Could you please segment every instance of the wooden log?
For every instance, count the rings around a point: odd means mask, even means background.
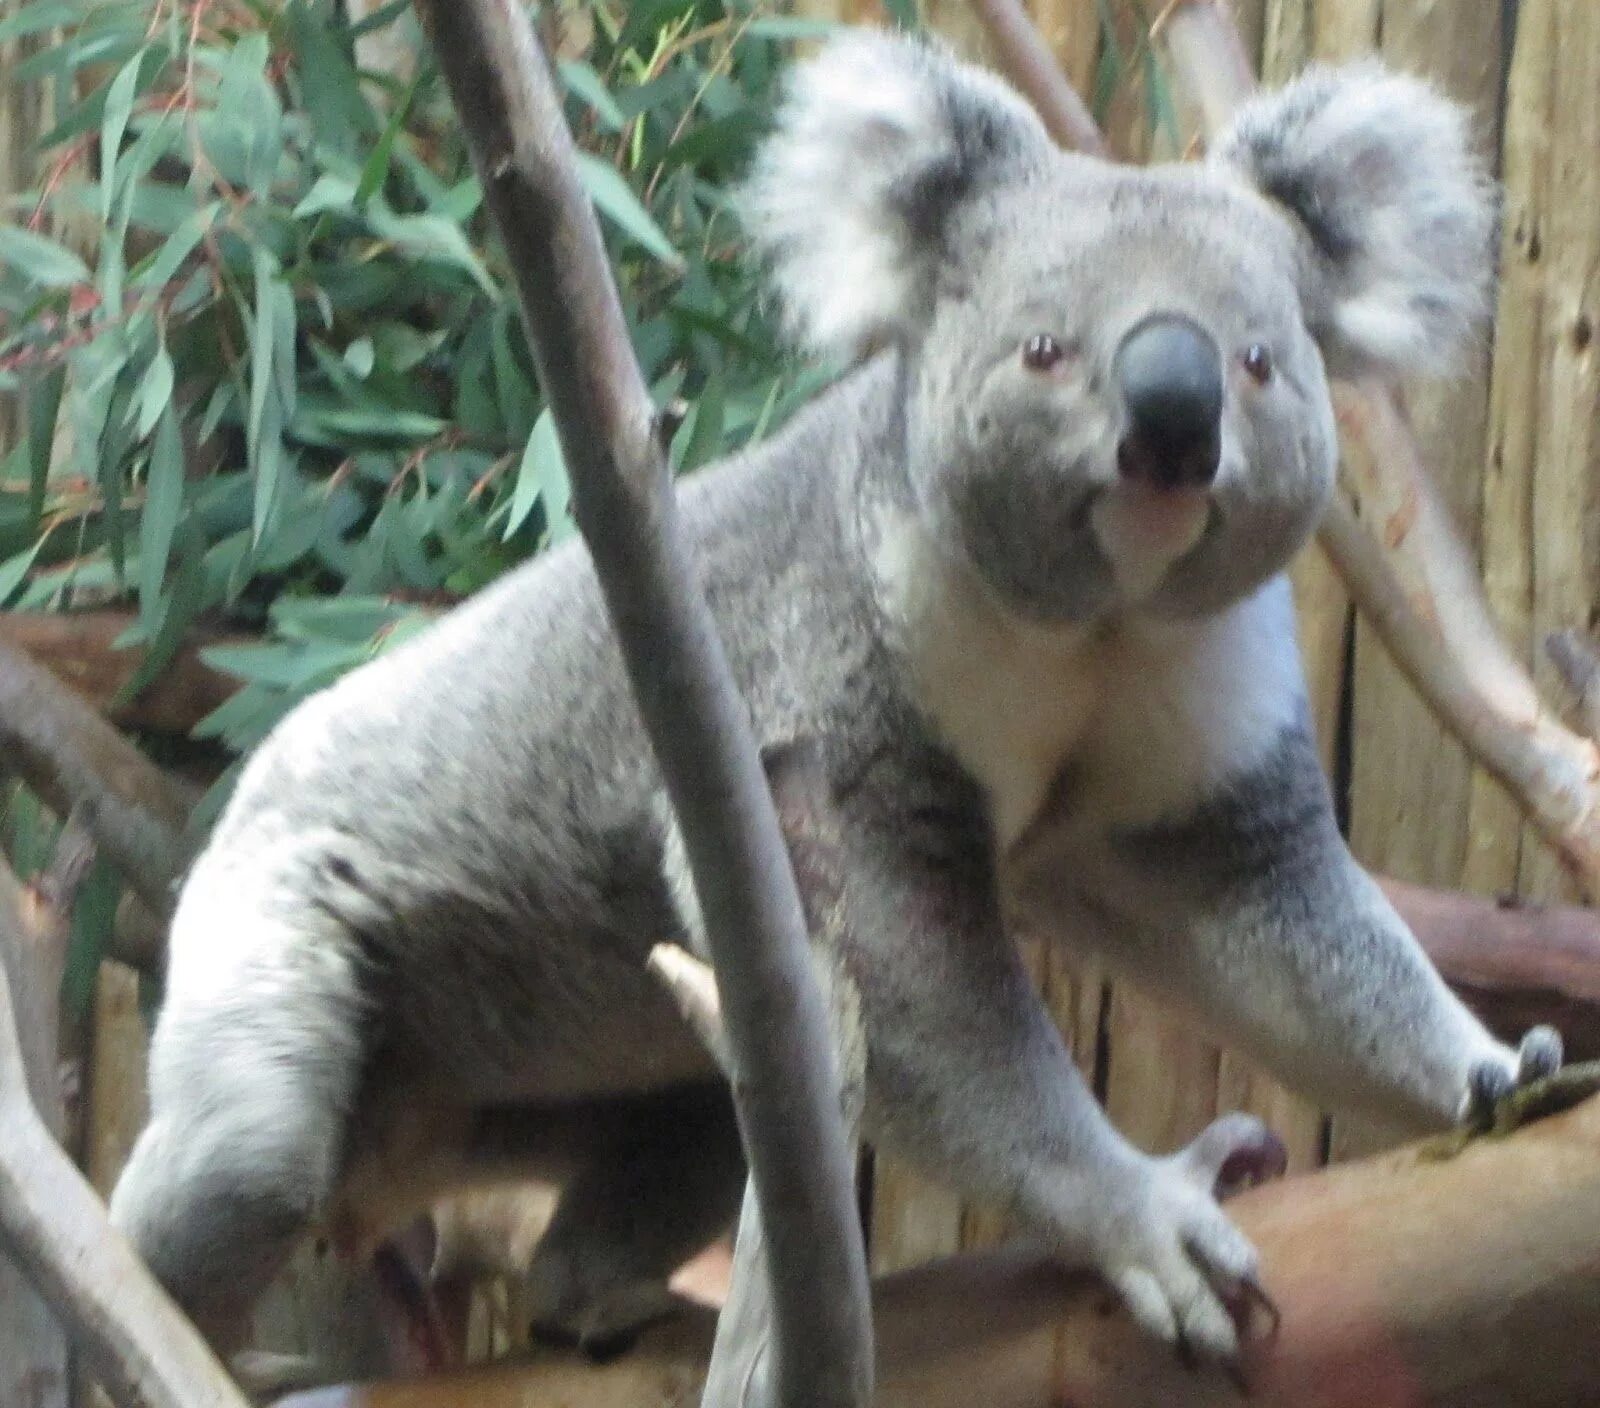
[[[1589,1408],[1596,1399],[1591,1337],[1600,1309],[1600,1098],[1501,1140],[1479,1140],[1451,1159],[1423,1145],[1294,1179],[1246,1194],[1231,1206],[1262,1252],[1265,1280],[1284,1314],[1276,1341],[1256,1343],[1245,1363],[1252,1408],[1479,1408]],[[1140,1338],[1106,1293],[1084,1278],[1067,1276],[1023,1250],[968,1255],[880,1280],[874,1288],[880,1350],[878,1408],[1057,1408],[1217,1408],[1242,1402],[1237,1387],[1215,1371],[1193,1371]],[[612,1365],[594,1368],[560,1356],[408,1384],[332,1389],[283,1401],[279,1408],[672,1408],[694,1404],[710,1338],[710,1317],[689,1319],[653,1332],[636,1353]]]

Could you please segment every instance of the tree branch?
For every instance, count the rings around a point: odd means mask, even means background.
[[[1032,103],[1053,138],[1063,146],[1092,156],[1109,157],[1109,148],[1088,107],[1068,79],[1047,44],[1017,0],[972,0],[972,9],[977,13],[1014,83]]]
[[[76,694],[25,653],[0,642],[0,757],[46,804],[63,816],[75,812],[93,835],[100,850],[118,869],[143,902],[159,916],[171,912],[174,886],[185,864],[184,827],[193,799],[189,790],[159,769]]]
[[[1535,1023],[1549,1022],[1561,1030],[1569,1061],[1600,1060],[1600,913],[1592,908],[1488,899],[1380,878],[1381,887],[1454,991],[1502,1038],[1513,1043]]]
[[[238,689],[238,681],[205,665],[199,652],[211,644],[247,642],[251,637],[195,628],[159,675],[130,699],[125,691],[145,656],[143,648],[119,648],[116,643],[136,618],[131,611],[105,609],[79,612],[0,612],[0,644],[24,651],[118,727],[183,736]]]
[[[750,729],[683,538],[651,403],[632,352],[591,205],[578,179],[572,142],[546,65],[524,11],[514,0],[418,0],[417,7],[455,101],[495,224],[507,250],[540,380],[553,411],[573,486],[575,516],[588,544],[637,702],[682,831],[722,994],[741,1120],[772,1251],[774,1318],[777,1332],[776,1401],[786,1405],[861,1405],[869,1398],[872,1368],[870,1308],[849,1148],[838,1116],[825,1010],[810,968],[803,913]]]
[[[1429,1408],[1476,1408],[1491,1402],[1542,1408],[1584,1408],[1594,1402],[1593,1325],[1600,1316],[1600,1227],[1593,1216],[1600,1188],[1600,1098],[1505,1138],[1478,1140],[1452,1158],[1430,1143],[1270,1184],[1230,1202],[1230,1211],[1257,1247],[1284,1318],[1276,1338],[1254,1346],[1246,1365],[1249,1397],[1220,1373],[1189,1368],[1139,1335],[1125,1314],[1111,1313],[1102,1287],[1022,1248],[962,1256],[882,1279],[874,1286],[880,1338],[880,1408],[1050,1408],[1240,1408],[1369,1408],[1427,1404]],[[483,1368],[428,1384],[332,1389],[281,1404],[282,1408],[517,1408],[543,1402],[590,1408],[690,1402],[707,1359],[708,1326],[690,1319],[649,1334],[637,1352],[601,1369],[558,1358]]]
[[[837,1098],[849,1140],[854,1145],[865,1098],[866,1045],[858,992],[846,969],[846,955],[854,924],[849,914],[844,875],[843,843],[819,754],[809,743],[772,751],[765,760],[774,803],[806,913],[813,959],[829,1013]],[[730,1294],[719,1319],[702,1408],[737,1408],[770,1401],[774,1312],[771,1293],[772,1271],[761,1207],[754,1182],[747,1183],[735,1241]],[[712,970],[680,948],[665,943],[652,950],[650,965],[709,1049],[732,1075],[719,994]]]
[[[81,1344],[94,1375],[121,1408],[246,1408],[245,1402],[192,1326],[171,1303],[120,1234],[109,1225],[103,1205],[57,1142],[29,1088],[52,1100],[50,1081],[55,1072],[55,1042],[39,1038],[25,1061],[17,1014],[54,1011],[55,995],[33,981],[60,983],[56,950],[63,950],[74,874],[81,878],[83,854],[71,826],[56,865],[42,886],[19,887],[8,870],[0,871],[0,1066],[0,1249],[15,1264]]]

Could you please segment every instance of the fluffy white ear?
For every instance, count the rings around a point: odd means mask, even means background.
[[[1314,252],[1306,292],[1307,317],[1334,365],[1342,370],[1436,368],[1448,363],[1487,308],[1495,208],[1493,184],[1471,149],[1467,114],[1422,81],[1369,62],[1338,68],[1313,68],[1286,87],[1248,103],[1213,148],[1212,160],[1240,171],[1303,226]]]
[[[774,130],[759,149],[740,201],[742,218],[757,252],[768,262],[788,333],[811,352],[848,358],[912,331],[929,307],[946,218],[962,201],[1033,164],[1053,150],[1045,130],[1024,100],[998,79],[927,43],[857,29],[829,42],[815,57],[793,69]]]

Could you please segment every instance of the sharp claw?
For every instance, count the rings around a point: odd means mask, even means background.
[[[1250,1399],[1253,1395],[1253,1389],[1241,1365],[1235,1361],[1224,1366],[1224,1372],[1230,1383],[1241,1398]]]
[[[1198,1357],[1187,1339],[1180,1331],[1175,1343],[1175,1352],[1180,1363],[1187,1372],[1198,1373],[1200,1365]]]
[[[1245,1320],[1243,1330],[1248,1332],[1256,1311],[1261,1311],[1267,1316],[1268,1322],[1266,1333],[1260,1337],[1261,1342],[1269,1344],[1276,1340],[1281,1330],[1282,1322],[1282,1312],[1273,1299],[1254,1277],[1241,1281],[1240,1296],[1242,1300]]]
[[[1214,1186],[1214,1195],[1220,1202],[1247,1188],[1255,1187],[1282,1176],[1287,1168],[1287,1150],[1281,1139],[1268,1129],[1263,1128],[1258,1139],[1231,1152],[1218,1168]]]

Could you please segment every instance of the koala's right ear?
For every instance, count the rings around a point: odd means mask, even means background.
[[[815,57],[795,67],[774,131],[760,147],[739,205],[755,250],[768,261],[788,333],[811,352],[849,358],[910,333],[929,313],[947,216],[971,196],[1036,164],[1053,150],[1048,135],[1028,104],[1003,82],[927,43],[859,29],[829,42]]]
[[[1417,79],[1365,62],[1337,68],[1313,68],[1276,93],[1263,94],[1244,106],[1213,149],[1212,160],[1239,171],[1301,226],[1313,251],[1304,297],[1310,323],[1336,371],[1401,370],[1446,365],[1486,310],[1486,291],[1492,269],[1493,186],[1471,147],[1466,112]]]

